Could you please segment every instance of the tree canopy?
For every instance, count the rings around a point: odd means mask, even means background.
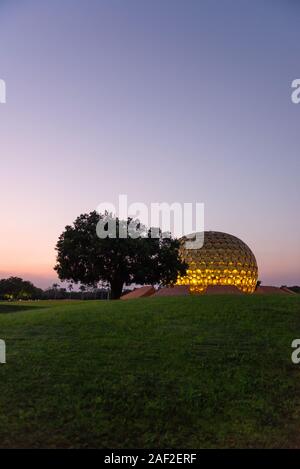
[[[88,285],[95,285],[100,281],[109,283],[111,290],[111,299],[120,298],[124,284],[134,283],[139,284],[171,284],[176,281],[178,273],[183,274],[187,265],[179,258],[179,241],[171,237],[164,237],[158,228],[146,229],[138,220],[134,221],[136,227],[139,231],[139,236],[122,238],[118,234],[125,228],[129,230],[133,222],[132,218],[122,221],[111,215],[98,213],[94,211],[88,214],[82,214],[74,222],[72,226],[68,225],[60,236],[56,246],[57,254],[57,263],[55,268],[60,279]],[[110,221],[115,222],[116,230],[116,237],[99,238],[97,234],[97,225],[100,220],[107,222],[107,226]],[[150,237],[155,230],[157,237]]]
[[[16,299],[34,299],[42,297],[43,292],[42,290],[34,286],[30,281],[26,281],[21,278],[17,277],[8,277],[10,278],[0,280],[0,297],[2,298],[11,300]]]

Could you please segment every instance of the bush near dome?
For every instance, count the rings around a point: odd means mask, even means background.
[[[258,269],[256,260],[254,255],[248,246],[240,239],[232,235],[220,232],[210,231],[204,232],[204,243],[202,248],[198,249],[186,249],[185,244],[186,240],[191,240],[195,239],[195,234],[181,238],[180,254],[183,260],[188,264],[188,268],[184,276],[179,275],[176,284],[179,285],[189,285],[191,293],[204,293],[208,286],[220,285],[224,286],[229,285],[235,286],[245,293],[253,293],[256,287],[258,276]]]

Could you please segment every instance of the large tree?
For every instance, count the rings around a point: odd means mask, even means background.
[[[66,226],[56,245],[57,255],[57,263],[55,268],[60,279],[88,285],[95,285],[100,281],[109,283],[111,290],[111,298],[116,299],[120,298],[124,284],[136,283],[141,284],[170,284],[175,283],[178,273],[183,274],[187,265],[179,258],[179,241],[171,237],[165,237],[157,228],[155,230],[157,237],[152,237],[154,229],[150,230],[130,218],[125,221],[121,221],[116,217],[107,214],[99,214],[95,211],[88,214],[82,214],[75,221],[72,226]],[[115,222],[116,230],[115,237],[99,238],[96,231],[99,221],[104,223],[103,227],[108,227],[108,222]],[[125,230],[129,230],[134,222],[135,229],[139,230],[139,237],[120,238],[119,234]]]

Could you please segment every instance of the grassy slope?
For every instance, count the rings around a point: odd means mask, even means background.
[[[204,296],[206,297],[153,298],[123,302],[42,302],[29,305],[32,309],[16,312],[25,306],[0,304],[0,338],[5,339],[7,346],[7,365],[0,365],[0,447],[6,447],[178,447],[278,447],[298,445],[297,436],[300,426],[300,367],[291,363],[291,341],[300,336],[300,297],[279,296],[275,297]]]

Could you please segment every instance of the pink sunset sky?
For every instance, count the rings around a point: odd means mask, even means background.
[[[265,285],[300,284],[299,149],[300,106],[291,102],[291,82],[300,76],[299,48],[300,34],[298,21],[300,9],[296,3],[274,1],[232,2],[167,0],[163,2],[54,0],[49,2],[11,0],[0,2],[0,76],[7,84],[7,104],[0,104],[1,204],[0,277],[15,275],[31,280],[38,286],[46,287],[57,280],[53,267],[55,263],[55,245],[66,224],[71,224],[80,213],[92,211],[102,202],[109,201],[117,205],[118,194],[127,194],[129,203],[174,202],[203,202],[205,206],[205,229],[231,233],[247,243],[257,258],[260,278]]]

